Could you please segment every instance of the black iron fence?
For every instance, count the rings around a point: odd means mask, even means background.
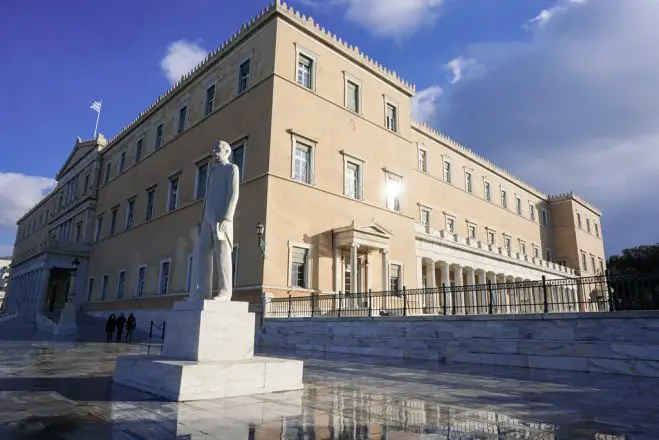
[[[156,324],[152,319],[150,322],[150,327],[147,344],[147,353],[151,355],[152,347],[158,347],[161,355],[162,355],[164,343],[166,328],[166,321],[164,321],[160,324]]]
[[[544,277],[537,281],[494,283],[475,285],[442,285],[436,288],[408,289],[393,291],[371,291],[356,293],[317,294],[268,299],[264,304],[265,318],[387,316],[509,314],[588,312],[611,312],[627,310],[659,310],[659,273],[651,275],[613,276],[606,274],[600,276],[549,280]]]

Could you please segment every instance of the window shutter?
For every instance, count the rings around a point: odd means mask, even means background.
[[[305,264],[307,259],[308,249],[304,248],[297,247],[293,247],[292,252],[292,263],[301,265]]]

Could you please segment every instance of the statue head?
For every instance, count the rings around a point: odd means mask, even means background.
[[[212,151],[212,155],[217,161],[222,162],[227,162],[231,154],[232,149],[230,145],[225,141],[218,141],[216,145],[214,146]]]

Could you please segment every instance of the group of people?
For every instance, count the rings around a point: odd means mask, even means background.
[[[122,312],[118,317],[111,313],[106,322],[106,341],[111,343],[115,330],[117,334],[116,340],[121,342],[124,329],[126,330],[125,337],[125,341],[132,342],[132,336],[136,326],[136,319],[132,313],[130,313],[127,319]]]

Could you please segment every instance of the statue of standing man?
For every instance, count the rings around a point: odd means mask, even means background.
[[[209,171],[201,221],[197,229],[198,236],[193,251],[193,262],[191,272],[191,291],[189,300],[198,300],[213,299],[223,301],[230,301],[232,296],[233,276],[232,258],[233,242],[233,219],[239,195],[239,171],[237,166],[228,161],[231,154],[231,147],[226,141],[219,141],[214,147],[212,151],[213,164]],[[212,279],[213,257],[215,257],[216,268],[218,275],[218,296],[212,297]]]

